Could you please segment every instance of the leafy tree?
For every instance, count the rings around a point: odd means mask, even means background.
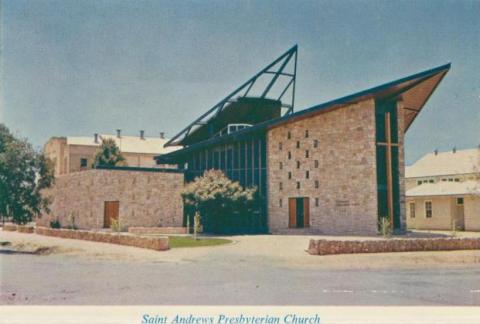
[[[5,125],[0,124],[0,213],[3,219],[11,217],[16,224],[24,224],[32,220],[33,217],[40,215],[42,209],[48,211],[49,199],[41,195],[41,190],[49,187],[53,184],[54,178],[54,172],[53,163],[40,152],[35,151],[32,146],[24,139],[18,139],[13,136]]]
[[[116,143],[113,139],[103,139],[101,145],[97,151],[94,160],[94,166],[99,165],[114,166],[118,166],[125,165],[125,159]]]
[[[233,219],[236,217],[242,217],[245,215],[252,215],[258,201],[256,194],[257,190],[256,187],[244,188],[237,182],[235,182],[226,177],[221,171],[215,170],[207,170],[202,177],[197,177],[194,181],[186,185],[182,193],[187,213],[191,218],[197,211],[200,215],[204,231],[218,233],[224,232],[226,228],[231,227],[240,220]]]

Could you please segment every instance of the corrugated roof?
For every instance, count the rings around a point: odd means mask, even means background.
[[[436,183],[430,183],[422,184],[418,186],[406,191],[406,196],[409,197],[438,196],[453,195],[480,195],[480,181],[451,182],[441,181]]]
[[[121,152],[130,153],[160,154],[164,154],[172,152],[181,148],[180,146],[166,147],[165,149],[164,144],[169,140],[165,138],[145,137],[143,139],[138,136],[122,136],[119,138],[115,135],[103,134],[99,134],[99,143],[94,143],[94,136],[84,137],[67,137],[67,145],[99,146],[101,143],[101,139],[114,139]]]
[[[405,176],[407,178],[412,178],[459,174],[477,173],[480,172],[480,149],[468,149],[464,150],[457,150],[454,154],[453,151],[436,153],[430,153],[424,156],[412,165],[406,167]]]

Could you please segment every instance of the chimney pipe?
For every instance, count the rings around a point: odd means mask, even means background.
[[[438,149],[435,149],[434,152],[435,155],[438,155]]]
[[[117,133],[117,138],[121,138],[121,129],[117,129],[116,131]]]
[[[144,130],[140,130],[140,137],[141,139],[145,139],[144,136],[145,131]]]
[[[453,147],[453,148],[452,152],[455,153],[456,153],[456,149],[457,151],[456,147]]]
[[[94,133],[94,143],[99,143],[98,138],[98,133]]]
[[[160,132],[160,138],[163,139],[165,138],[165,133],[164,132]]]

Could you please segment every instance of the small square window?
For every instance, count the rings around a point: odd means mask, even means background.
[[[315,180],[315,188],[317,188],[318,190],[319,186],[319,181],[317,180]]]
[[[308,158],[309,158],[309,150],[306,150],[305,153],[305,157]]]
[[[422,183],[421,179],[420,181],[419,179],[417,182],[417,185],[421,185]]]
[[[314,148],[317,148],[318,146],[318,140],[314,140]]]
[[[430,182],[428,183],[434,183],[434,180],[432,179],[428,181]]]
[[[291,179],[292,177],[292,173],[290,172],[288,172],[288,179]]]
[[[300,182],[297,182],[297,189],[300,189]]]
[[[291,133],[289,130],[287,134],[287,139],[291,139]]]
[[[464,198],[462,197],[457,197],[456,200],[456,204],[459,205],[464,205]]]
[[[309,131],[307,130],[305,130],[305,138],[308,138],[309,136]]]
[[[300,161],[297,161],[297,169],[301,168],[300,167]]]
[[[299,148],[300,148],[300,141],[297,141],[296,143],[296,147]]]
[[[315,160],[314,164],[316,169],[317,168],[319,167],[319,161],[317,160]]]
[[[449,182],[453,182],[453,178],[449,178],[448,180]]]
[[[315,206],[318,207],[319,207],[319,198],[315,198]]]
[[[309,171],[306,171],[306,179],[309,179]]]
[[[455,178],[454,181],[456,182],[460,182],[460,179],[459,178]]]
[[[83,167],[87,167],[88,161],[89,160],[85,158],[81,158],[80,161],[80,166]]]

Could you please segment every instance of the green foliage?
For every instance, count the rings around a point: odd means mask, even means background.
[[[54,181],[54,168],[53,163],[40,152],[36,151],[25,139],[19,139],[12,135],[5,125],[0,124],[0,216],[8,218],[12,218],[13,222],[19,224],[24,224],[32,220],[34,216],[39,216],[42,210],[48,211],[48,206],[50,202],[49,198],[41,195],[41,191],[51,186]]]
[[[75,213],[72,211],[70,214],[70,226],[69,224],[68,228],[73,230],[77,230],[78,228],[75,223]]]
[[[50,221],[50,227],[56,229],[62,228],[61,227],[61,225],[59,220],[58,219],[54,219],[56,220]]]
[[[232,243],[232,241],[227,239],[213,238],[209,238],[195,239],[190,236],[169,236],[169,247],[172,248],[195,247],[210,246],[221,245],[225,244]]]
[[[96,153],[94,160],[94,166],[98,165],[113,166],[126,166],[125,159],[120,150],[113,139],[104,139],[101,144]]]
[[[256,195],[257,190],[256,187],[248,188],[244,188],[237,182],[233,182],[220,171],[216,170],[207,170],[202,177],[197,177],[194,181],[186,185],[182,193],[187,213],[193,215],[197,212],[200,214],[205,232],[213,232],[217,233],[221,232],[221,225],[226,218],[253,212],[258,202]]]
[[[388,217],[380,217],[380,218],[378,222],[378,226],[380,234],[384,237],[390,237],[392,234],[392,228],[391,223]]]
[[[116,233],[120,232],[121,229],[119,220],[112,218],[111,219],[111,228],[112,232],[118,232]]]

